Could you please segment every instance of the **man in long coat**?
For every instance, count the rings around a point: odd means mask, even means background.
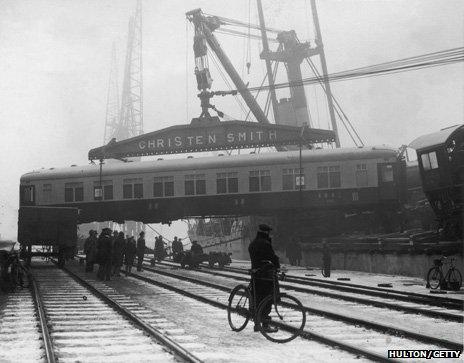
[[[131,272],[131,268],[132,268],[136,253],[137,249],[136,248],[136,243],[134,239],[134,237],[128,237],[127,240],[125,250],[125,257],[126,271],[126,275]]]
[[[258,307],[262,300],[267,296],[273,294],[275,270],[280,268],[279,258],[275,253],[272,246],[272,241],[270,235],[272,228],[265,224],[260,224],[256,237],[250,244],[248,249],[249,251],[251,261],[252,269],[260,269],[255,275],[255,307]],[[264,329],[270,332],[276,332],[277,328],[269,326],[269,314],[272,306],[270,304],[264,312],[265,314],[263,324]],[[259,332],[259,326],[255,325],[254,330]],[[271,267],[268,261],[272,263]]]
[[[113,269],[112,273],[116,276],[120,276],[120,270],[123,264],[124,253],[125,245],[124,233],[120,231],[116,239],[113,244],[113,256],[112,263]]]
[[[100,280],[104,280],[109,281],[111,274],[112,247],[112,242],[111,229],[107,228],[104,228],[101,233],[98,239],[97,244],[97,261],[99,264],[99,268],[97,276]]]
[[[97,244],[97,231],[93,230],[89,230],[89,237],[85,240],[84,247],[84,252],[86,256],[86,263],[85,272],[93,272],[94,263],[96,262]]]
[[[136,249],[138,261],[137,266],[137,271],[142,271],[142,267],[145,251],[145,237],[144,239],[145,232],[141,231],[143,232],[140,232],[139,237],[137,240],[137,244]]]

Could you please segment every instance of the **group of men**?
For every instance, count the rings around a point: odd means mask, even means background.
[[[97,239],[97,231],[93,230],[89,230],[89,236],[86,240],[84,246],[84,252],[86,256],[86,263],[85,272],[93,272],[94,264],[98,264],[97,279],[109,281],[112,276],[120,276],[120,271],[124,263],[126,275],[131,272],[132,267],[134,263],[135,257],[137,257],[137,271],[141,271],[145,250],[145,233],[141,231],[137,240],[132,236],[124,236],[124,232],[113,231],[109,228],[104,228]]]

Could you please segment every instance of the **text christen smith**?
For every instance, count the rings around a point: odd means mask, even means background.
[[[174,147],[176,148],[189,147],[222,144],[246,143],[276,141],[277,139],[277,131],[271,130],[272,131],[230,132],[225,135],[225,139],[221,134],[219,138],[214,132],[207,135],[183,136],[161,137],[155,139],[139,141],[138,146],[140,150],[151,149],[162,149]]]

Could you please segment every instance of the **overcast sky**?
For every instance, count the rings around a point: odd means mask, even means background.
[[[102,144],[112,42],[117,43],[121,79],[129,15],[135,10],[135,0],[0,0],[0,143],[2,152],[0,164],[0,233],[2,237],[16,238],[19,178],[23,173],[42,167],[55,167],[87,163],[87,150]],[[460,0],[412,1],[319,0],[317,4],[329,71],[334,72],[446,49],[463,46],[464,22],[464,2]],[[418,136],[463,122],[464,98],[464,67],[460,64],[366,79],[333,83],[333,91],[366,144],[388,144],[396,147],[409,143]],[[186,24],[185,12],[200,7],[208,13],[249,22],[249,5],[252,23],[257,23],[255,0],[183,0],[143,0],[144,128],[147,132],[178,124],[186,124],[200,113],[193,73],[192,28]],[[300,40],[312,40],[314,36],[308,0],[262,0],[268,26],[296,30]],[[243,73],[248,43],[246,39],[217,35],[239,72]],[[306,88],[314,125],[322,127],[328,123],[322,95],[314,85]],[[260,84],[265,68],[258,58],[260,42],[250,41],[251,63],[250,76],[244,72],[244,78],[252,87]],[[213,103],[228,115],[240,119],[244,115],[233,98],[217,98]],[[213,90],[228,89],[212,62]],[[342,143],[346,146],[353,145],[342,131]],[[308,69],[303,67],[304,76],[311,76]],[[280,91],[278,97],[286,97],[286,91]]]

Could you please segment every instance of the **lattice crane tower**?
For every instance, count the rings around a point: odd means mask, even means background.
[[[118,63],[116,49],[116,45],[113,41],[111,64],[108,86],[107,98],[106,113],[105,121],[104,140],[104,144],[106,144],[113,138],[119,122],[120,106],[118,79]]]
[[[130,17],[127,41],[125,65],[121,99],[121,103],[119,104],[117,63],[115,47],[113,45],[113,52],[107,101],[104,142],[107,143],[114,138],[119,141],[142,134],[143,132],[143,74],[142,51],[142,11],[141,0],[137,0],[135,15]],[[132,221],[126,221],[123,227],[123,233],[137,236],[139,232],[145,229],[143,223]]]
[[[114,105],[109,99],[108,104],[111,107],[107,111],[105,131],[105,143],[114,138],[119,141],[135,136],[139,135],[143,133],[143,78],[142,47],[142,27],[141,0],[137,0],[137,4],[135,14],[130,17],[127,41],[125,65],[120,108],[118,114],[117,118],[113,118],[114,112]],[[110,74],[110,87],[112,87],[111,80]],[[108,94],[110,98],[110,90]]]

